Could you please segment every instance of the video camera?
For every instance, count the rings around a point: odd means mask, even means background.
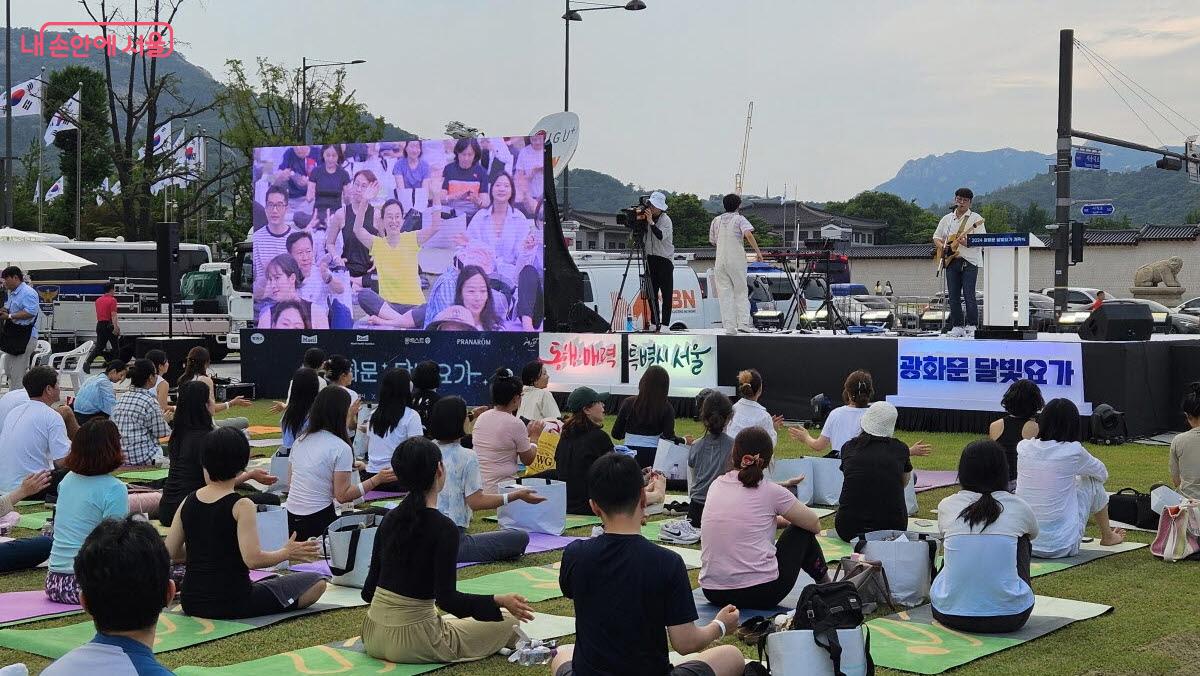
[[[648,223],[644,216],[647,212],[649,205],[649,195],[640,196],[637,204],[620,210],[616,216],[617,223],[634,231],[634,235],[644,235],[648,228]]]

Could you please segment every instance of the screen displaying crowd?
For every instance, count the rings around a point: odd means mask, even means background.
[[[544,317],[543,212],[544,138],[521,136],[255,148],[253,168],[255,215],[251,234],[255,312],[259,329],[364,329],[502,331],[540,331]]]

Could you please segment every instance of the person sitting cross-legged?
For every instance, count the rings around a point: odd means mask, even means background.
[[[256,504],[234,491],[235,483],[245,468],[250,456],[249,442],[241,431],[233,428],[217,428],[206,435],[201,450],[201,459],[207,484],[184,499],[165,539],[173,562],[186,564],[181,601],[186,614],[211,619],[233,619],[255,617],[305,608],[316,602],[326,590],[325,578],[318,573],[294,572],[283,576],[251,582],[248,569],[272,567],[284,561],[309,562],[319,558],[319,542],[297,540],[295,532],[282,549],[267,551],[261,550],[256,521]]]
[[[80,588],[80,601],[85,611],[91,615],[97,633],[91,641],[65,654],[41,673],[46,676],[56,676],[136,674],[140,676],[168,676],[173,673],[156,661],[153,651],[159,614],[175,598],[176,588],[170,576],[170,558],[157,531],[149,523],[127,518],[102,520],[87,537],[75,558],[75,570]]]
[[[76,396],[73,406],[77,422],[81,425],[95,417],[111,417],[117,400],[113,384],[122,382],[128,373],[128,364],[119,360],[112,360],[105,364],[104,373],[91,376],[82,386]]]
[[[589,492],[592,509],[604,522],[604,535],[571,543],[563,552],[559,582],[564,595],[574,602],[577,639],[573,646],[560,646],[550,665],[553,676],[568,676],[572,674],[622,674],[686,676],[734,676],[744,673],[745,659],[735,646],[725,645],[704,649],[738,626],[739,612],[732,604],[721,609],[713,622],[701,627],[695,624],[698,616],[685,565],[679,555],[654,544],[640,535],[645,506],[643,475],[636,459],[614,452],[598,458],[589,469]],[[695,659],[673,666],[668,659],[667,636],[673,648],[682,655],[704,650]]]

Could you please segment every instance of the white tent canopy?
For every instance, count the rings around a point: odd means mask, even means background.
[[[40,234],[9,228],[0,228],[0,267],[15,265],[24,271],[48,269],[78,268],[95,264],[90,261],[45,243],[50,239]]]

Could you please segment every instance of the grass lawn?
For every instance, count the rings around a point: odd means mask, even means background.
[[[1195,563],[1162,563],[1145,549],[1112,556],[1066,571],[1033,579],[1034,590],[1039,594],[1114,605],[1115,612],[1075,624],[1050,635],[965,665],[954,673],[1021,676],[1075,674],[1155,674],[1200,673],[1200,571]],[[225,665],[358,636],[366,608],[330,612],[286,622],[260,630],[161,655],[161,660],[170,667],[189,665]],[[1129,486],[1145,491],[1154,483],[1167,480],[1167,447],[1132,445],[1088,447],[1108,466],[1110,492]],[[976,436],[965,434],[899,434],[908,443],[922,437],[935,447],[931,456],[913,459],[916,469],[955,469],[960,449]],[[545,673],[513,665],[498,656],[483,661],[448,668],[434,673],[495,675]],[[44,572],[32,571],[0,576],[0,591],[41,589]],[[41,657],[0,648],[0,666],[22,660],[36,673],[49,662]],[[252,424],[276,425],[279,419],[267,411],[268,401],[233,412],[250,417]],[[940,499],[958,490],[952,487],[919,493],[920,513],[927,518]],[[562,598],[534,604],[537,611],[562,615],[574,614],[570,601]],[[463,569],[458,575],[463,579],[515,567],[511,564],[490,564]],[[561,551],[522,558],[520,566],[541,565],[559,560]],[[780,457],[800,456],[799,445],[783,435]],[[22,628],[42,628],[78,622],[83,616],[28,624]],[[682,420],[676,427],[680,434],[696,434],[701,430],[697,423]],[[485,530],[495,526],[480,519],[487,514],[477,514],[473,529]],[[1130,532],[1131,540],[1150,542],[1152,533]],[[755,652],[732,639],[726,639],[753,657]],[[578,529],[567,534],[586,535],[588,529]],[[270,453],[272,449],[254,449],[257,455]],[[691,571],[693,587],[699,572]],[[832,528],[832,515],[823,524]],[[30,535],[30,531],[17,531],[18,536]]]

